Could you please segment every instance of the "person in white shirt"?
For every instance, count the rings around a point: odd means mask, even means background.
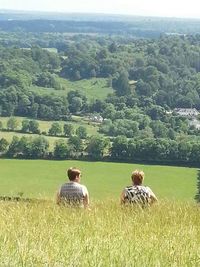
[[[73,206],[88,208],[89,206],[89,194],[87,189],[85,185],[80,184],[81,176],[81,171],[75,167],[72,167],[67,170],[68,179],[69,177],[69,182],[67,182],[62,185],[57,193],[57,197],[56,200],[57,204],[61,204],[62,203],[67,204]]]
[[[128,186],[122,191],[121,196],[121,204],[138,204],[142,206],[145,206],[154,202],[158,200],[154,193],[153,192],[149,187],[145,186],[142,185],[142,184],[144,180],[144,173],[143,171],[135,170],[134,172],[133,170],[131,177],[132,181],[132,185],[130,186]]]

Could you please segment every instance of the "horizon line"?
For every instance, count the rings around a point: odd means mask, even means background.
[[[171,16],[165,15],[166,16],[156,15],[143,15],[120,13],[108,13],[93,11],[94,12],[88,11],[90,12],[72,11],[59,11],[41,10],[33,10],[27,9],[21,10],[23,9],[18,9],[0,8],[0,13],[4,13],[3,12],[7,13],[11,12],[22,13],[41,13],[52,14],[73,15],[95,15],[112,16],[131,17],[149,18],[164,19],[172,19],[195,20],[200,20],[200,17],[175,16]]]

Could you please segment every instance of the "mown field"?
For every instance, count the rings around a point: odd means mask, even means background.
[[[75,166],[81,169],[83,174],[82,183],[86,184],[89,190],[92,200],[100,200],[111,197],[117,201],[122,190],[125,186],[130,184],[130,176],[133,169],[142,169],[145,173],[145,184],[151,187],[158,197],[158,198],[174,200],[185,200],[189,201],[194,199],[196,192],[197,175],[198,171],[196,168],[162,166],[156,166],[122,163],[100,162],[68,161],[29,160],[18,160],[0,159],[0,184],[0,195],[16,195],[20,192],[23,192],[25,197],[37,197],[53,199],[56,191],[61,184],[67,180],[65,172],[68,167]]]
[[[74,128],[74,132],[79,126],[83,126],[86,128],[88,136],[95,135],[98,133],[99,126],[98,123],[92,122],[89,121],[79,116],[72,116],[73,121],[69,121],[65,122],[63,121],[59,121],[60,124],[62,128],[65,123],[68,124],[72,124]],[[27,134],[19,132],[22,126],[22,121],[26,119],[30,120],[30,118],[20,117],[16,117],[18,121],[18,127],[15,129],[18,131],[0,131],[0,139],[4,138],[9,142],[13,141],[12,140],[13,136],[16,136],[20,138],[23,136],[30,137],[30,136],[35,137],[39,135],[37,134]],[[52,123],[56,122],[54,121],[50,121],[36,120],[39,124],[39,128],[41,132],[46,132],[48,135],[48,132],[51,127]],[[55,143],[58,139],[63,139],[67,140],[66,138],[50,136],[45,136],[45,137],[49,142],[49,146],[50,144],[49,150],[52,151],[54,147]],[[7,122],[10,117],[0,117],[0,121],[2,122],[4,130],[5,129],[7,128]]]
[[[78,116],[72,116],[72,121],[56,121],[57,122],[62,126],[65,124],[72,124],[75,130],[80,126],[82,126],[86,127],[87,131],[87,132],[89,135],[93,135],[97,134],[99,127],[98,123],[93,122],[89,121],[85,118]],[[39,124],[39,128],[41,132],[48,132],[51,126],[55,121],[47,121],[41,120],[36,120]],[[14,117],[17,118],[18,124],[18,126],[16,130],[20,130],[22,126],[22,121],[26,119],[28,120],[32,120],[30,118],[22,117]],[[4,130],[5,129],[6,129],[7,122],[10,117],[0,117],[0,121],[2,122]],[[1,135],[3,135],[3,132],[1,132]]]
[[[19,138],[24,137],[22,136],[29,137],[36,137],[40,135],[36,134],[27,134],[16,132],[3,132],[5,131],[1,132],[0,130],[0,139],[3,138],[5,138],[10,144],[11,140],[12,142],[13,136],[17,136]],[[45,136],[46,140],[47,139],[49,143],[49,151],[53,151],[55,144],[56,141],[60,139],[68,140],[65,138],[49,136]]]
[[[35,92],[33,91],[37,91],[37,93],[44,94],[50,94],[52,93],[59,96],[67,96],[67,93],[72,90],[76,90],[80,91],[90,100],[96,99],[100,99],[102,100],[106,98],[106,97],[109,93],[113,93],[113,89],[107,85],[108,81],[104,78],[94,78],[87,80],[88,79],[83,79],[79,81],[71,81],[63,78],[57,77],[57,79],[59,82],[63,89],[64,90],[58,90],[51,88],[47,88],[35,86],[31,86],[29,90]]]

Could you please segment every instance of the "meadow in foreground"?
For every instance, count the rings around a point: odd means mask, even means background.
[[[0,184],[0,195],[12,195],[16,196],[20,192],[24,193],[22,197],[47,198],[52,199],[61,184],[68,180],[66,174],[66,169],[72,166],[75,166],[81,169],[83,175],[82,176],[81,182],[87,186],[91,197],[96,200],[100,200],[108,198],[112,198],[118,201],[120,193],[125,186],[129,185],[131,181],[130,178],[132,171],[136,169],[143,170],[145,173],[145,177],[144,184],[150,186],[159,199],[164,198],[176,200],[182,200],[186,201],[193,200],[197,190],[196,186],[197,182],[198,169],[196,168],[179,167],[152,165],[147,165],[128,163],[96,162],[68,160],[62,161],[38,160],[18,160],[0,159]]]
[[[199,206],[190,202],[182,202],[162,201],[148,209],[141,210],[140,208],[123,208],[115,201],[111,199],[108,201],[100,201],[92,203],[91,211],[72,209],[57,206],[52,202],[24,203],[0,202],[0,266],[56,266],[60,267],[65,266],[128,266],[200,266],[200,213]]]

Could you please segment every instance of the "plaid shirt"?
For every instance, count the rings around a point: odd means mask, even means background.
[[[68,204],[79,205],[83,205],[83,201],[84,197],[88,194],[88,192],[87,188],[83,185],[80,184],[76,182],[69,182],[64,184],[63,184],[60,189],[59,194],[60,198],[66,203]]]

